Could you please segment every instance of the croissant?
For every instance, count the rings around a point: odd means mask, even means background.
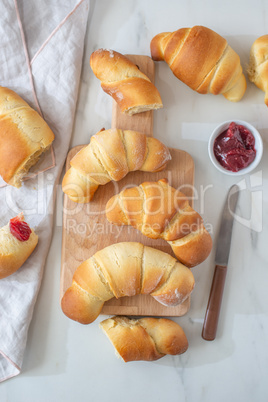
[[[103,185],[113,180],[118,181],[122,179],[128,172],[138,170],[156,172],[165,168],[167,163],[171,158],[168,148],[156,139],[134,131],[128,130],[111,129],[109,130],[101,131],[91,137],[90,144],[78,152],[70,162],[71,167],[66,173],[63,179],[62,186],[63,190],[69,197],[73,201],[82,203],[89,202],[92,198],[99,185]]]
[[[183,28],[173,32],[166,32],[156,35],[152,40],[150,46],[152,59],[156,61],[165,60],[175,76],[187,85],[192,89],[202,94],[211,93],[215,95],[219,94],[223,94],[226,99],[236,102],[242,98],[246,89],[246,80],[243,74],[239,56],[228,44],[226,40],[218,34],[210,29],[202,26],[195,26],[192,28]]]
[[[118,225],[131,225],[148,237],[154,239],[162,238],[170,244],[177,259],[188,267],[192,267],[204,261],[210,253],[212,246],[212,242],[211,237],[205,228],[201,217],[196,211],[192,209],[185,195],[169,185],[167,179],[163,179],[156,182],[144,182],[140,186],[125,189],[120,193],[112,197],[106,204],[106,216],[109,222]]]
[[[183,302],[191,293],[194,287],[194,277],[190,270],[168,254],[158,250],[136,242],[123,242],[121,243],[113,244],[99,251],[80,265],[76,270],[73,277],[72,284],[66,291],[63,296],[61,303],[63,313],[68,317],[83,324],[88,324],[94,321],[100,313],[103,306],[104,302],[114,297],[118,298],[126,296],[133,296],[139,294],[149,294],[162,304],[168,306],[174,306]]]
[[[115,316],[107,319],[101,322],[100,326],[115,348],[117,356],[122,358],[125,362],[142,360],[147,361],[151,361],[156,360],[166,355],[178,355],[184,353],[188,348],[188,341],[184,332],[180,325],[170,319],[160,318],[145,317],[137,320],[124,317]]]
[[[21,267],[31,254],[35,248],[38,242],[38,236],[31,227],[24,221],[24,216],[22,212],[19,215],[11,219],[8,224],[0,228],[0,279],[6,278],[15,272]]]
[[[17,188],[21,187],[22,178],[26,175],[29,170],[38,160],[41,154],[49,148],[54,138],[54,134],[40,115],[33,109],[17,94],[8,88],[0,87],[0,174],[5,182]]]
[[[126,57],[119,53],[112,50],[99,49],[91,54],[90,61],[90,65],[94,74],[101,82],[102,89],[116,101],[120,108],[121,112],[131,115],[154,109],[158,109],[163,107],[162,101],[159,93],[157,89],[147,76],[139,70],[139,68]]]
[[[265,103],[268,107],[268,35],[264,35],[256,39],[251,48],[250,53],[250,57],[248,71],[248,75],[250,80],[259,88],[265,92]]]

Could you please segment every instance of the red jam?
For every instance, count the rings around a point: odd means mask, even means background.
[[[245,127],[232,122],[227,129],[216,138],[214,144],[214,153],[216,158],[221,165],[226,169],[233,172],[237,172],[251,164],[255,158],[256,154],[255,145],[255,139],[252,133]]]
[[[28,240],[31,234],[31,230],[29,226],[26,222],[23,221],[23,216],[24,215],[20,214],[19,215],[11,219],[9,223],[10,231],[14,237],[23,242]]]

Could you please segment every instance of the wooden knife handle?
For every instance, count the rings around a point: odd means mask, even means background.
[[[220,312],[221,305],[223,294],[227,269],[227,266],[216,265],[215,268],[212,284],[205,316],[202,333],[202,338],[206,340],[215,340],[216,334]]]

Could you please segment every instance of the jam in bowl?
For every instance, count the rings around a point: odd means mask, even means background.
[[[210,158],[215,167],[219,170],[227,174],[232,175],[245,174],[254,169],[258,164],[261,159],[263,150],[263,146],[261,137],[258,131],[253,126],[246,122],[238,120],[233,121],[228,121],[221,124],[214,130],[210,138],[208,149]]]

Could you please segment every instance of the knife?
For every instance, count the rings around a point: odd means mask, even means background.
[[[202,333],[202,338],[206,340],[215,340],[219,318],[221,305],[227,270],[231,241],[234,216],[238,199],[239,192],[239,188],[237,185],[233,185],[228,192],[223,211],[219,233],[217,241],[217,245],[215,259],[215,269],[205,316]]]

